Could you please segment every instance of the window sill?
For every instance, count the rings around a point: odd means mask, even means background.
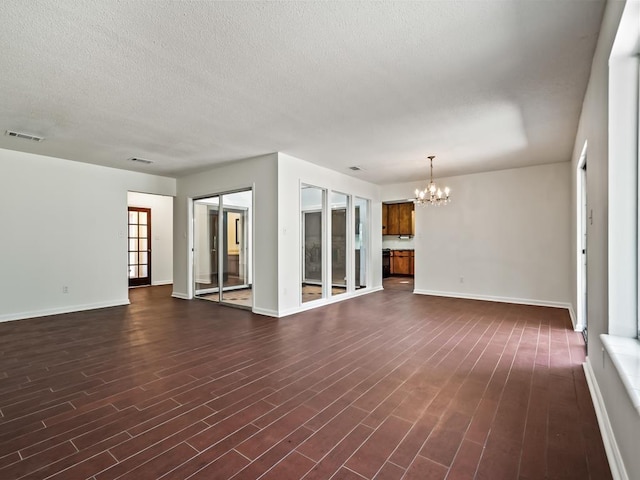
[[[620,376],[634,406],[640,415],[640,340],[633,338],[628,338],[602,334],[600,337],[603,345],[608,353]]]

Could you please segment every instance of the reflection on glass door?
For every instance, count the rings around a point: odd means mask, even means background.
[[[348,196],[342,193],[332,192],[331,197],[331,273],[332,280],[331,291],[331,295],[338,295],[347,291],[347,222]]]
[[[193,216],[194,240],[193,263],[195,297],[242,307],[252,308],[253,303],[251,277],[251,213],[253,197],[251,190],[193,200]]]
[[[148,208],[128,207],[128,269],[129,287],[136,286],[151,285],[151,210]]]

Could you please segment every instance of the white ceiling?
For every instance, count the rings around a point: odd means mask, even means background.
[[[565,161],[569,161],[605,2],[598,0],[489,0],[401,2],[282,2],[1,0],[0,5],[0,128],[46,136],[41,144],[0,134],[0,148],[14,149],[114,167],[172,176],[205,169],[218,163],[279,151],[376,183],[386,184],[427,178],[429,153],[436,155],[434,174],[442,176]],[[126,161],[130,156],[153,160],[150,166]],[[354,164],[363,167],[359,173],[347,169]]]

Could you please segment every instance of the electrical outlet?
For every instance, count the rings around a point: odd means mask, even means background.
[[[68,285],[67,287],[66,285],[62,287],[62,293],[64,294],[68,294]]]

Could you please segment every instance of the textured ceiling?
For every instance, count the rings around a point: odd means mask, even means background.
[[[364,179],[382,184],[426,178],[429,154],[437,155],[434,165],[436,177],[569,160],[604,6],[601,0],[536,0],[388,2],[282,2],[1,0],[0,5],[0,130],[15,130],[47,137],[41,144],[0,134],[0,147],[175,177],[223,162],[279,151]],[[150,166],[126,161],[130,156],[153,160]],[[363,168],[359,173],[347,169],[351,164]]]

